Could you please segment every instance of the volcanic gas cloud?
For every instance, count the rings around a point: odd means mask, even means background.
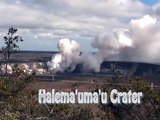
[[[160,30],[159,21],[155,20],[157,19],[155,18],[150,17],[152,16],[146,15],[145,16],[139,19],[134,19],[130,21],[128,29],[119,29],[113,30],[113,32],[109,34],[110,33],[104,34],[100,34],[97,36],[95,38],[91,45],[91,46],[97,50],[98,51],[94,54],[90,53],[84,53],[80,54],[80,46],[76,41],[67,39],[61,39],[58,44],[58,47],[60,51],[60,53],[53,55],[52,60],[47,63],[49,69],[52,73],[68,71],[72,71],[74,70],[76,65],[78,64],[82,64],[85,71],[99,72],[101,63],[106,60],[118,60],[133,61],[154,62],[159,62],[160,58],[158,53],[160,50]]]

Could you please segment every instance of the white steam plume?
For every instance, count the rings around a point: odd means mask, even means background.
[[[70,70],[70,71],[74,70],[75,66],[78,63],[79,59],[80,52],[79,51],[80,47],[78,43],[77,42],[73,40],[71,41],[68,39],[61,39],[59,42],[58,47],[60,51],[60,53],[55,55],[56,56],[53,56],[52,60],[49,62],[47,64],[49,68],[49,71],[52,71],[53,73],[60,72],[64,72],[66,70]]]
[[[125,59],[129,61],[134,61],[151,62],[159,62],[160,60],[159,53],[158,55],[160,48],[160,34],[159,23],[156,19],[151,17],[148,15],[145,16],[139,19],[135,20],[131,20],[130,25],[130,26],[127,31],[128,31],[129,35],[129,40],[130,38],[132,42],[132,46],[128,47],[123,47],[119,49],[119,60],[125,60]]]
[[[102,62],[106,60],[119,60],[132,61],[153,62],[159,62],[160,60],[159,54],[160,48],[160,35],[159,22],[154,18],[148,15],[145,15],[145,16],[139,19],[131,20],[130,24],[128,29],[121,29],[117,30],[110,34],[99,34],[99,35],[95,37],[95,39],[91,45],[93,48],[97,49],[97,52],[93,54],[91,53],[84,53],[80,55],[79,48],[80,50],[80,48],[79,44],[75,41],[71,41],[68,39],[61,39],[59,42],[58,47],[60,51],[60,53],[53,56],[52,60],[51,61],[47,63],[49,70],[53,72],[54,73],[59,72],[63,72],[66,70],[74,70],[75,66],[79,63],[83,64],[83,70],[87,71],[98,72],[100,71],[100,67]]]

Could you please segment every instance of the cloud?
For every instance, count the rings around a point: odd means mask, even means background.
[[[47,10],[50,11],[53,9],[55,9],[57,13],[62,13],[62,15],[70,15],[68,14],[80,15],[84,14],[95,15],[104,17],[114,16],[112,17],[119,16],[133,16],[142,15],[148,8],[148,6],[138,0],[114,0],[114,2],[111,0],[74,0],[60,0],[62,1],[56,0],[46,0],[45,2],[42,0],[37,1],[35,0],[35,3],[41,5],[45,10],[46,6],[46,5],[51,9]]]
[[[44,39],[44,43],[46,39],[56,39],[65,37],[70,36],[68,37],[74,39],[78,38],[79,41],[86,41],[89,39],[93,38],[96,34],[100,32],[100,33],[108,31],[112,31],[112,29],[116,28],[125,28],[129,25],[126,24],[133,18],[136,18],[149,12],[153,8],[150,6],[148,6],[138,0],[114,0],[114,2],[111,0],[44,0],[15,0],[17,1],[9,0],[0,0],[0,30],[4,31],[4,35],[9,27],[12,26],[17,27],[22,34],[22,36],[28,36],[28,41],[32,41],[35,37],[38,39]],[[54,43],[54,40],[49,40]],[[30,32],[24,32],[28,30]],[[32,49],[29,47],[28,45],[28,49]]]
[[[45,0],[45,5],[43,0],[33,1],[30,6],[25,2],[21,0],[22,1],[19,0],[14,3],[10,3],[3,0],[0,5],[0,15],[4,17],[0,20],[0,26],[7,27],[7,25],[13,25],[24,28],[36,28],[69,29],[81,29],[83,24],[83,29],[87,29],[98,28],[102,27],[102,24],[106,23],[117,22],[114,18],[115,17],[133,17],[141,15],[147,10],[147,6],[140,2],[136,0],[117,0],[113,3],[112,0],[99,0],[101,1],[93,0],[80,0],[82,1],[76,0],[60,0],[62,1],[56,0]]]
[[[154,4],[156,5],[152,6],[152,13],[157,16],[159,17],[160,15],[160,3],[157,3],[159,4]]]

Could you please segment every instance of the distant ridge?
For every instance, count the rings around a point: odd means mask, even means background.
[[[54,54],[59,52],[57,51],[38,51],[26,50],[20,50],[22,51],[18,51],[18,53],[49,53],[49,54],[53,53]],[[1,51],[0,51],[1,54],[3,52]],[[15,53],[16,53],[16,52],[15,51]]]

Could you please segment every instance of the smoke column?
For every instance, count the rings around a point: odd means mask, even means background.
[[[51,61],[47,63],[48,67],[49,67],[49,71],[52,71],[52,73],[60,72],[64,72],[66,70],[70,71],[74,70],[76,65],[77,65],[79,61],[80,51],[79,53],[80,46],[76,41],[67,39],[61,39],[59,42],[58,47],[60,51],[60,53],[53,56]]]
[[[146,15],[139,19],[134,19],[130,21],[128,29],[122,29],[114,30],[112,33],[108,34],[101,34],[97,35],[91,45],[91,46],[97,50],[97,52],[93,54],[91,53],[82,53],[80,56],[80,46],[76,41],[67,39],[61,39],[58,44],[58,47],[60,51],[60,53],[53,56],[51,62],[50,60],[47,64],[49,69],[52,73],[68,71],[72,71],[74,70],[76,65],[80,63],[83,65],[83,69],[86,73],[86,71],[99,72],[100,70],[101,63],[106,60],[112,60],[131,61],[152,62],[159,62],[160,58],[158,53],[160,50],[160,35],[159,22],[154,18],[148,15]]]
[[[160,49],[160,36],[159,23],[156,19],[151,17],[148,15],[145,16],[139,19],[135,20],[131,20],[130,25],[129,23],[129,28],[128,28],[127,32],[129,35],[130,40],[131,38],[132,44],[130,47],[121,47],[119,50],[119,55],[118,53],[119,59],[119,60],[123,60],[125,59],[129,61],[134,61],[151,62],[159,62],[160,60],[160,58],[158,52]]]

